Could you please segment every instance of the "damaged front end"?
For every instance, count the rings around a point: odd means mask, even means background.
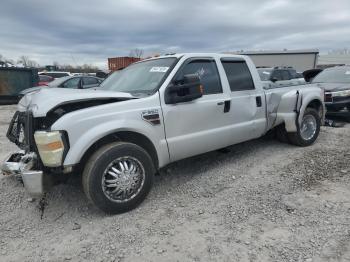
[[[20,151],[14,153],[7,157],[1,165],[1,170],[4,175],[15,175],[20,176],[27,191],[33,197],[39,197],[49,190],[52,185],[60,181],[63,177],[58,174],[64,174],[72,171],[72,167],[62,167],[63,160],[69,149],[69,142],[67,133],[64,131],[51,131],[49,128],[45,130],[43,129],[46,123],[45,118],[34,118],[31,111],[19,112],[18,110],[14,115],[8,129],[7,134],[8,139],[19,147]]]
[[[29,194],[33,197],[41,197],[46,190],[50,187],[51,181],[45,178],[43,171],[39,170],[32,170],[37,160],[37,156],[34,152],[26,154],[25,155],[24,151],[21,151],[10,155],[1,165],[1,169],[4,175],[20,175],[23,181],[24,186]]]
[[[9,140],[17,145],[21,150],[8,156],[1,165],[1,170],[4,175],[16,175],[21,176],[24,185],[29,194],[34,197],[40,197],[49,185],[44,177],[44,173],[40,167],[38,156],[34,149],[34,143],[32,135],[33,133],[33,115],[29,112],[19,112],[17,111],[13,117],[8,130],[7,135]]]
[[[21,176],[25,187],[29,194],[34,197],[39,197],[49,190],[52,184],[56,184],[66,179],[65,175],[73,171],[74,166],[70,165],[63,165],[66,156],[70,148],[69,134],[64,130],[52,130],[52,125],[59,119],[67,114],[78,110],[82,110],[93,107],[102,106],[111,103],[119,102],[136,98],[128,94],[124,94],[92,90],[76,94],[65,90],[54,90],[42,90],[38,92],[28,94],[22,98],[18,105],[18,110],[14,115],[10,123],[7,133],[7,138],[19,147],[20,151],[12,154],[2,163],[0,173],[7,175],[16,175]]]

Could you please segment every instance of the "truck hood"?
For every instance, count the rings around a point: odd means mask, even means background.
[[[33,113],[34,117],[41,117],[46,116],[47,112],[58,105],[77,102],[88,101],[101,101],[103,104],[103,101],[115,102],[127,100],[136,98],[131,95],[132,94],[120,92],[108,91],[93,89],[74,89],[52,88],[41,88],[38,90],[36,90],[27,94],[19,101],[18,106],[18,110],[24,112],[22,111],[31,110]]]
[[[321,88],[325,90],[326,91],[337,91],[350,90],[350,84],[348,83],[317,83],[316,85]]]

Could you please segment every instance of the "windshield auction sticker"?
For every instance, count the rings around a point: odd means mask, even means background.
[[[166,71],[170,68],[168,67],[152,67],[150,70],[150,72],[159,72],[163,73],[168,72]]]

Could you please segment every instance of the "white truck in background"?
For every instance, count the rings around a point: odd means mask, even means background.
[[[315,85],[293,86],[264,90],[255,66],[247,56],[204,53],[190,53],[169,55],[141,61],[111,75],[97,88],[92,90],[50,89],[41,89],[25,95],[18,104],[18,109],[10,125],[7,135],[9,139],[20,147],[21,151],[10,155],[2,165],[2,171],[7,174],[16,174],[22,176],[27,191],[34,196],[40,196],[47,190],[49,185],[66,175],[74,175],[81,171],[83,188],[89,200],[106,213],[119,213],[133,209],[143,201],[151,188],[155,173],[161,168],[172,162],[260,137],[274,129],[280,139],[298,146],[309,146],[317,139],[324,116],[324,91]]]

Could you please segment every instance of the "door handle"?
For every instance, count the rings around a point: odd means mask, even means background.
[[[256,106],[258,107],[262,107],[262,101],[261,96],[257,96],[256,99]]]
[[[230,111],[231,100],[228,100],[224,101],[224,113],[226,113]]]
[[[231,100],[225,100],[227,101],[222,101],[217,103],[217,105],[222,106],[220,105],[224,105],[224,113],[226,113],[230,111]]]

